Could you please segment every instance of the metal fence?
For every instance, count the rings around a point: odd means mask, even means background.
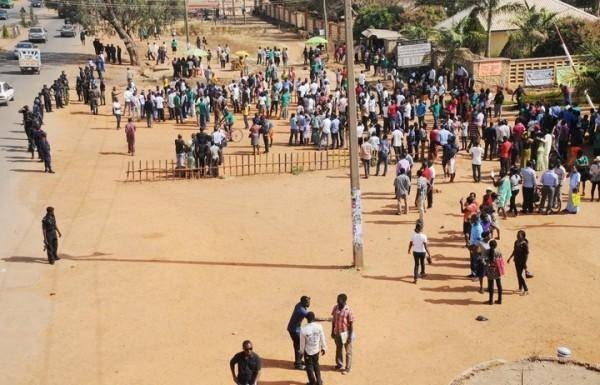
[[[194,165],[196,167],[178,167],[174,160],[141,160],[128,162],[125,182],[159,181],[189,179],[223,176],[244,176],[274,174],[296,174],[309,171],[326,170],[348,168],[350,163],[348,150],[343,149],[318,151],[314,150],[303,150],[286,153],[271,153],[254,155],[246,154],[227,154],[222,156],[219,164]]]

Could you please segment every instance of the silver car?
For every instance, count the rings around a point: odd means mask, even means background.
[[[60,36],[63,37],[75,37],[75,30],[72,24],[64,24],[60,31]]]
[[[41,42],[45,43],[47,40],[47,36],[46,31],[44,28],[40,27],[31,27],[30,29],[29,27],[28,40],[31,42]]]

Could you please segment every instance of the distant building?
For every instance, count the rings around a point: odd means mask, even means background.
[[[491,31],[491,56],[498,56],[505,46],[509,39],[510,33],[518,29],[513,22],[515,14],[501,14],[499,15],[494,15]],[[558,0],[526,0],[530,6],[535,6],[538,10],[543,9],[549,12],[556,13],[559,18],[570,17],[591,21],[597,21],[599,18],[582,10]],[[471,14],[473,7],[470,7],[439,23],[434,28],[439,30],[444,29],[451,29]],[[487,21],[483,15],[478,15],[478,21],[482,27],[487,30]],[[519,2],[514,0],[501,0],[500,4]]]

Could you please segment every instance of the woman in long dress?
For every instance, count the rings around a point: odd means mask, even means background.
[[[136,128],[134,123],[133,122],[132,118],[129,118],[127,123],[125,127],[126,140],[128,145],[128,153],[132,156],[134,156],[135,150],[135,136]]]
[[[548,156],[546,156],[546,151],[547,143],[544,137],[542,136],[541,136],[537,138],[538,144],[536,154],[536,170],[539,171],[545,171],[547,168],[547,162]]]

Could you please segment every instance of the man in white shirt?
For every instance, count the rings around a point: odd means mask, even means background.
[[[473,178],[475,182],[480,182],[481,176],[481,167],[483,151],[479,144],[479,141],[476,141],[469,151],[472,157],[471,164],[472,162],[472,170]]]
[[[309,382],[310,385],[322,385],[319,360],[319,353],[324,356],[327,347],[322,326],[318,323],[315,322],[315,314],[312,312],[308,312],[306,316],[307,324],[301,327],[300,334],[300,352],[304,355],[304,359]]]
[[[318,146],[318,150],[321,150],[324,143],[325,149],[327,149],[329,145],[329,136],[331,132],[331,120],[328,115],[322,120],[321,125],[321,133],[319,142]]]
[[[397,126],[392,132],[392,147],[393,147],[396,158],[397,159],[399,159],[403,145],[403,133]]]

